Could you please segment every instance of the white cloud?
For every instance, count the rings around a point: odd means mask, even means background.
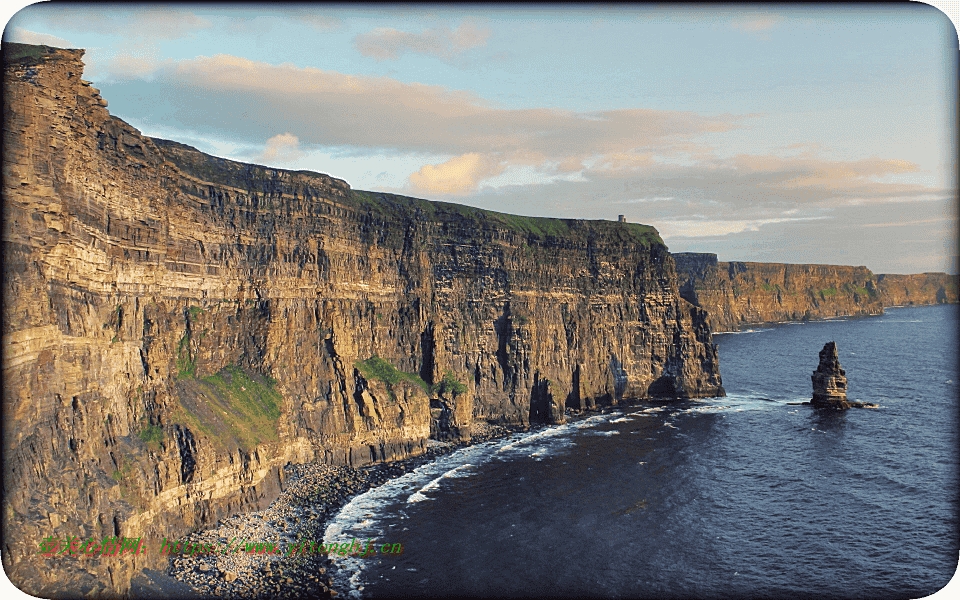
[[[304,13],[298,13],[294,12],[290,16],[295,19],[308,24],[314,29],[318,31],[327,31],[336,29],[341,27],[344,23],[338,18],[333,16]]]
[[[288,132],[276,135],[267,140],[264,150],[258,159],[268,165],[279,165],[294,162],[301,158],[304,155],[300,148],[300,142],[298,138]]]
[[[488,28],[482,28],[472,21],[464,21],[455,30],[446,25],[418,33],[405,32],[386,27],[378,27],[369,32],[354,37],[354,47],[361,54],[379,61],[398,59],[403,52],[411,52],[436,56],[445,60],[450,60],[468,50],[484,46],[492,33]]]
[[[52,35],[30,31],[19,27],[13,27],[11,33],[9,41],[19,43],[42,45],[64,48],[73,48],[74,46],[67,40]]]
[[[494,158],[474,153],[470,153],[455,157],[439,165],[425,165],[417,172],[409,176],[410,183],[414,189],[426,192],[459,195],[465,194],[473,191],[482,180],[503,173],[504,167]]]
[[[762,226],[775,223],[779,223],[818,220],[829,218],[822,216],[818,217],[794,217],[742,220],[698,220],[682,219],[666,221],[657,221],[657,227],[664,239],[678,237],[691,238],[720,236],[758,230]]]
[[[768,31],[777,25],[783,18],[772,15],[756,15],[754,16],[746,17],[735,19],[730,23],[732,27],[741,31],[752,33],[756,33]]]

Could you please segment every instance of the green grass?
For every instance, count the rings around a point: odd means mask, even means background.
[[[228,421],[228,425],[239,441],[246,442],[246,448],[251,449],[261,442],[278,440],[276,427],[280,414],[282,399],[278,391],[267,382],[262,383],[253,379],[240,369],[233,366],[229,366],[214,375],[203,378],[202,382],[214,391],[222,412]]]
[[[138,434],[138,436],[149,448],[155,452],[160,451],[160,444],[164,438],[164,432],[162,427],[145,423]]]
[[[435,396],[441,393],[451,392],[455,395],[466,393],[469,388],[458,380],[450,370],[446,372],[442,380],[430,386],[417,374],[397,370],[393,365],[377,356],[374,356],[364,361],[356,361],[355,366],[367,380],[376,379],[382,381],[386,386],[391,396],[391,400],[396,400],[392,387],[402,382],[418,385],[428,396]]]
[[[190,306],[188,310],[190,315],[192,319],[196,319],[196,317],[204,312],[203,308],[196,306]]]
[[[196,365],[193,357],[191,356],[189,348],[189,338],[187,334],[183,334],[185,335],[179,340],[176,363],[177,379],[185,379],[195,377]]]
[[[663,241],[654,227],[635,223],[623,223],[601,220],[590,221],[514,215],[451,203],[434,201],[385,193],[351,190],[344,202],[360,210],[368,210],[397,219],[403,219],[412,217],[431,222],[449,221],[457,218],[475,223],[504,229],[542,240],[548,238],[565,238],[582,235],[581,229],[587,227],[606,237],[612,238],[616,241],[630,241],[643,245],[663,245]]]
[[[381,381],[386,384],[393,400],[393,395],[392,386],[398,384],[403,381],[417,385],[428,395],[431,393],[431,387],[417,374],[399,371],[393,365],[377,356],[373,356],[365,361],[356,361],[355,366],[367,380],[376,379]]]
[[[838,291],[836,287],[829,287],[831,288],[827,288],[820,291],[821,294],[824,298],[829,297],[836,295]]]
[[[57,48],[44,45],[37,45],[8,42],[2,44],[3,61],[5,64],[20,63],[26,65],[37,64],[45,61],[57,55]]]
[[[277,426],[281,413],[282,397],[275,387],[277,382],[270,378],[249,374],[237,366],[229,365],[216,374],[198,379],[188,384],[190,391],[189,398],[180,397],[181,410],[175,417],[202,431],[223,445],[226,437],[232,438],[244,450],[251,451],[259,444],[279,441]]]
[[[469,390],[468,386],[459,381],[452,372],[453,371],[446,371],[442,380],[434,385],[434,394],[438,394],[448,392],[452,392],[454,396],[464,394]]]
[[[141,497],[138,482],[134,476],[134,470],[132,465],[125,456],[121,456],[118,462],[118,468],[111,473],[111,478],[119,484],[120,495],[123,500],[142,509],[146,508],[147,502]]]

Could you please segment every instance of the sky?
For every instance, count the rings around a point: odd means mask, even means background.
[[[863,265],[878,273],[957,272],[957,32],[947,15],[926,4],[587,5],[431,4],[418,5],[306,4],[39,4],[10,13],[3,40],[86,49],[84,79],[94,82],[114,113],[147,135],[179,141],[216,156],[284,168],[322,172],[346,180],[354,189],[382,191],[530,216],[631,221],[655,226],[672,252],[713,252],[722,260]]]

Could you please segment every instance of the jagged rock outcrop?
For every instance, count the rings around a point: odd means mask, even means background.
[[[97,90],[81,79],[82,51],[4,45],[4,297],[3,334],[4,568],[14,582],[36,596],[123,593],[134,573],[164,560],[152,545],[273,499],[283,485],[281,466],[289,462],[365,463],[422,453],[427,436],[468,437],[476,420],[563,422],[565,409],[581,410],[630,398],[722,396],[717,356],[704,311],[679,297],[673,260],[654,229],[636,224],[515,217],[462,206],[353,190],[336,177],[226,161],[177,143],[148,138],[108,112]],[[143,537],[149,551],[112,557],[38,556],[39,542],[48,537]]]
[[[811,376],[813,388],[812,406],[845,409],[851,407],[847,400],[847,382],[844,369],[841,368],[835,342],[828,342],[820,352],[818,366]]]

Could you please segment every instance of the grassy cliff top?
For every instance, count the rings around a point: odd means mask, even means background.
[[[654,226],[601,220],[562,219],[557,218],[520,216],[446,202],[434,201],[388,193],[354,190],[345,182],[325,174],[300,170],[296,171],[239,162],[209,155],[185,144],[158,138],[151,138],[165,156],[176,164],[178,168],[192,176],[211,183],[228,185],[261,193],[276,193],[279,181],[296,182],[316,188],[314,192],[324,196],[322,189],[329,186],[338,190],[337,197],[329,199],[358,211],[400,221],[414,219],[425,222],[449,222],[480,229],[492,227],[508,230],[537,239],[583,237],[590,232],[601,234],[606,240],[645,245],[665,245]]]
[[[587,229],[593,230],[608,238],[645,245],[665,245],[654,227],[647,225],[600,220],[565,219],[546,217],[533,217],[509,214],[463,205],[438,201],[433,201],[387,193],[351,190],[345,201],[356,209],[402,217],[414,212],[424,221],[461,221],[474,222],[477,226],[490,225],[540,239],[573,237],[581,235]]]
[[[83,55],[84,50],[71,50],[43,45],[36,45],[11,42],[2,42],[3,65],[19,64],[25,66],[35,65],[52,60],[68,58],[78,58]]]

